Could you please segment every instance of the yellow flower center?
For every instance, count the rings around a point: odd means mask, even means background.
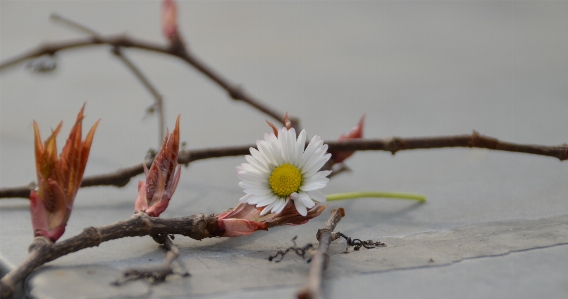
[[[290,164],[283,164],[274,169],[269,179],[269,183],[271,188],[276,195],[282,197],[287,197],[294,192],[297,192],[302,182],[302,176],[300,170],[296,167]]]

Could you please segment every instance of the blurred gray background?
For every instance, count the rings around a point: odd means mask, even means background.
[[[179,1],[178,24],[191,51],[220,73],[272,107],[300,118],[307,133],[332,141],[355,125],[362,114],[366,113],[365,137],[374,138],[470,134],[473,130],[505,141],[554,145],[568,142],[568,2],[522,1]],[[568,294],[566,254],[568,205],[568,166],[553,158],[475,149],[434,149],[391,153],[361,151],[346,162],[353,172],[337,175],[323,191],[327,193],[372,190],[425,193],[429,201],[422,205],[406,201],[368,199],[330,204],[330,208],[345,207],[347,215],[336,229],[356,238],[386,241],[389,247],[340,255],[344,244],[337,243],[323,286],[328,298],[359,296],[402,298],[533,298],[539,296],[564,299]],[[140,163],[148,150],[158,144],[157,117],[144,115],[154,100],[105,45],[57,53],[57,70],[48,74],[33,73],[22,64],[0,71],[0,188],[24,185],[35,179],[32,120],[37,120],[44,138],[63,119],[64,125],[58,141],[61,148],[82,102],[87,102],[85,128],[101,117],[85,176],[99,174]],[[59,259],[28,282],[27,288],[36,298],[111,298],[137,295],[154,298],[184,298],[187,294],[206,298],[261,297],[290,298],[303,283],[309,267],[298,257],[287,257],[280,265],[264,261],[271,254],[292,244],[289,239],[298,234],[299,245],[315,241],[315,233],[329,215],[328,211],[304,226],[278,228],[241,238],[197,241],[175,238],[192,278],[173,278],[166,285],[150,286],[141,281],[119,290],[107,286],[126,267],[160,261],[165,255],[149,237],[115,241]],[[181,138],[190,149],[250,144],[269,131],[263,114],[229,98],[225,92],[179,59],[128,48],[125,53],[143,70],[165,98],[166,125],[172,129],[176,115],[181,114]],[[141,39],[166,43],[160,32],[160,1],[1,1],[0,6],[0,60],[8,59],[44,42],[78,38],[81,34],[48,20],[54,12],[82,23],[104,34],[124,33]],[[241,157],[198,161],[183,169],[180,184],[164,217],[220,212],[235,205],[242,194],[234,168],[245,160]],[[98,187],[80,189],[64,238],[78,233],[86,226],[105,225],[131,216],[139,176],[124,188]],[[14,266],[24,259],[32,234],[27,201],[19,199],[0,200],[0,258],[5,269]],[[505,225],[518,235],[485,239]],[[421,243],[434,244],[425,254]],[[96,270],[94,275],[84,274],[88,267]],[[404,251],[395,244],[407,244]],[[433,253],[435,264],[427,262]]]

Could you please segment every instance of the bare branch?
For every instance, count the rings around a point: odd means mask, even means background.
[[[150,217],[143,213],[138,213],[129,219],[105,226],[99,227],[90,227],[85,229],[80,234],[60,242],[54,243],[42,237],[36,237],[29,248],[30,254],[20,265],[4,276],[0,281],[0,298],[7,298],[15,291],[15,287],[23,278],[42,265],[63,256],[86,248],[95,247],[103,242],[128,237],[164,234],[165,235],[176,234],[183,235],[198,240],[217,236],[216,229],[216,216],[200,214],[178,218],[166,219],[155,217]]]
[[[158,120],[159,124],[158,145],[160,145],[164,139],[165,127],[165,122],[163,104],[163,98],[142,72],[123,52],[119,46],[112,46],[111,52],[124,63],[127,67],[151,94],[154,98],[155,103],[151,106],[153,111],[158,110]],[[98,32],[84,25],[64,17],[57,14],[53,14],[49,17],[54,21],[58,22],[78,31],[91,35],[97,38],[101,36]]]
[[[483,148],[493,150],[515,152],[554,157],[561,161],[568,160],[568,144],[556,146],[550,146],[523,144],[518,144],[500,141],[496,138],[485,136],[473,131],[472,135],[465,135],[405,138],[396,137],[385,139],[364,139],[340,141],[331,141],[325,142],[329,147],[329,152],[350,151],[365,151],[370,150],[387,151],[393,154],[399,151],[406,150],[459,147],[474,148]],[[188,151],[182,150],[179,155],[178,162],[185,165],[197,160],[222,157],[248,155],[251,147],[257,147],[254,145],[199,149]],[[131,178],[143,172],[142,164],[120,169],[112,173],[86,177],[82,181],[81,187],[99,186],[106,185],[120,187],[125,186]],[[29,186],[0,188],[0,198],[13,198],[18,197],[25,198],[29,197]],[[145,163],[149,167],[153,161],[149,160]]]
[[[328,253],[331,241],[333,242],[332,233],[338,223],[345,214],[343,207],[338,209],[333,209],[330,216],[322,229],[319,229],[316,236],[319,241],[319,245],[318,248],[312,256],[312,263],[309,274],[307,284],[297,293],[297,298],[302,299],[323,299],[321,288],[323,272],[327,267],[329,259]]]
[[[284,113],[274,109],[261,102],[245,92],[243,88],[230,82],[219,74],[189,51],[181,42],[164,46],[150,42],[134,39],[125,35],[95,35],[89,38],[78,39],[47,43],[40,46],[15,57],[6,60],[0,64],[0,70],[23,62],[30,59],[44,55],[53,55],[58,52],[71,49],[99,45],[110,45],[114,47],[135,48],[178,57],[196,69],[217,84],[227,92],[231,98],[242,101],[262,112],[270,116],[284,125],[283,121]],[[299,119],[290,117],[290,120],[295,128],[299,128]]]

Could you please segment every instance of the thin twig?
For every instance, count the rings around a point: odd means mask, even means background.
[[[154,86],[135,64],[124,54],[120,47],[113,47],[112,52],[115,56],[121,60],[151,94],[154,98],[155,102],[149,110],[154,112],[157,110],[158,115],[159,127],[158,145],[162,143],[164,139],[165,129],[165,122],[164,109],[163,98]]]
[[[174,273],[173,264],[179,255],[179,250],[173,243],[169,235],[158,235],[152,236],[155,241],[163,246],[167,251],[166,258],[162,264],[148,267],[139,268],[132,268],[125,270],[123,279],[115,281],[113,284],[118,286],[130,281],[141,279],[144,279],[154,284],[164,282],[166,278]],[[178,274],[184,277],[191,275],[186,271],[181,271],[183,272]],[[185,268],[179,262],[180,268]]]
[[[500,141],[497,139],[474,132],[470,135],[405,138],[395,137],[387,139],[365,139],[341,141],[333,141],[325,142],[329,147],[329,151],[361,151],[372,150],[387,151],[393,154],[399,151],[406,150],[459,147],[476,148],[482,148],[494,150],[524,153],[553,157],[557,158],[561,161],[568,160],[568,144],[553,146],[518,144]],[[197,160],[222,157],[246,155],[250,153],[248,149],[256,145],[198,149],[189,151],[181,151],[177,162],[186,165]],[[81,187],[100,186],[104,185],[121,187],[126,185],[132,177],[143,173],[143,166],[139,164],[126,168],[120,169],[112,173],[86,177],[82,181]],[[29,198],[29,186],[0,188],[0,198]],[[147,166],[151,165],[152,160],[147,160]]]
[[[159,127],[158,144],[161,144],[164,138],[165,130],[165,121],[163,103],[163,98],[154,86],[142,72],[123,52],[119,46],[113,46],[111,52],[124,63],[127,67],[150,93],[156,102],[151,107],[154,112],[157,108]],[[101,36],[98,32],[84,25],[77,22],[56,14],[53,14],[49,17],[54,21],[58,22],[78,31],[91,35],[97,38]]]
[[[75,29],[83,33],[84,33],[95,36],[99,36],[99,33],[88,27],[84,25],[67,18],[59,15],[55,13],[50,14],[50,19],[53,21],[58,22],[67,26],[70,28]]]
[[[42,265],[67,254],[91,247],[95,247],[104,242],[121,238],[161,234],[165,235],[176,234],[183,235],[198,240],[217,236],[216,229],[216,216],[200,214],[190,216],[168,219],[148,216],[144,213],[138,213],[129,219],[105,226],[99,227],[88,227],[81,233],[68,239],[54,243],[42,237],[36,237],[30,246],[28,257],[17,267],[0,279],[0,298],[7,298],[15,291],[15,287],[23,278]]]
[[[0,70],[12,66],[16,65],[30,59],[44,55],[53,55],[58,52],[71,49],[107,44],[114,47],[135,48],[178,57],[189,64],[216,83],[228,93],[231,98],[242,101],[273,118],[283,124],[283,119],[284,113],[276,110],[259,101],[244,91],[242,87],[234,84],[223,77],[189,51],[182,43],[163,45],[132,38],[125,35],[97,35],[92,37],[86,38],[55,42],[46,43],[17,56],[8,59],[0,63]],[[299,128],[299,120],[290,116],[290,120],[295,128]]]
[[[312,254],[312,264],[310,269],[307,284],[297,293],[297,298],[302,299],[323,299],[323,296],[321,288],[323,272],[327,267],[329,257],[328,253],[331,241],[333,241],[332,233],[338,223],[345,214],[343,207],[338,209],[333,209],[330,216],[322,229],[319,229],[316,236],[319,242],[318,249]]]
[[[280,250],[274,255],[269,256],[268,259],[269,261],[273,261],[277,263],[281,262],[286,254],[291,251],[295,253],[304,259],[306,258],[306,256],[309,252],[308,250],[313,248],[313,244],[309,243],[303,246],[304,247],[299,247],[297,246],[295,241],[298,237],[296,236],[292,238],[293,246],[289,247],[288,248],[284,250]],[[308,258],[307,263],[311,262],[311,258]],[[276,258],[280,257],[280,259]]]

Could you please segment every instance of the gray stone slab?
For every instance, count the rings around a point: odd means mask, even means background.
[[[300,117],[307,132],[331,140],[352,127],[363,113],[367,113],[366,137],[461,135],[475,130],[507,141],[555,145],[567,142],[568,76],[567,2],[430,2],[357,1],[279,2],[184,2],[180,3],[180,28],[195,53],[226,76],[272,106]],[[558,296],[567,292],[557,281],[566,268],[560,259],[564,246],[499,256],[507,252],[559,243],[553,223],[568,215],[568,166],[552,158],[474,149],[447,149],[389,153],[364,152],[355,154],[347,163],[354,171],[335,177],[323,192],[328,193],[369,190],[418,192],[428,196],[426,204],[389,200],[366,199],[330,204],[330,208],[343,206],[348,213],[338,226],[341,232],[364,239],[385,240],[392,246],[342,256],[339,242],[326,278],[326,291],[339,297],[368,295],[384,291],[388,296],[454,298],[459,291],[474,292],[467,282],[473,281],[487,297],[502,295],[503,286],[515,294]],[[32,120],[37,120],[44,135],[61,120],[65,121],[61,135],[66,135],[81,104],[87,100],[85,126],[101,117],[85,175],[99,174],[140,163],[149,147],[157,147],[156,118],[141,118],[153,99],[104,47],[59,53],[57,71],[48,75],[30,73],[24,66],[0,72],[0,187],[24,185],[35,179]],[[167,285],[150,287],[150,295],[177,298],[190,294],[199,297],[289,297],[302,282],[308,266],[296,257],[274,265],[263,260],[267,255],[290,245],[290,239],[297,234],[299,244],[311,242],[327,215],[298,227],[278,228],[244,238],[195,241],[177,237],[182,260],[194,275],[188,280],[173,276]],[[181,138],[191,148],[250,144],[267,132],[263,115],[233,100],[201,75],[176,60],[136,50],[125,51],[145,71],[166,99],[167,126],[172,126],[175,115],[182,113]],[[57,12],[106,33],[123,32],[154,41],[163,41],[159,27],[159,1],[129,2],[0,1],[0,59],[11,57],[44,41],[79,37],[78,33],[48,23],[49,13]],[[233,167],[244,162],[243,157],[198,161],[182,171],[181,181],[165,217],[218,212],[234,206],[242,193]],[[36,279],[49,279],[55,271],[66,271],[78,281],[90,266],[117,274],[123,269],[161,261],[165,253],[149,238],[131,238],[103,244],[53,261]],[[84,227],[109,224],[131,216],[138,177],[124,188],[99,187],[80,190],[64,238],[78,234]],[[25,258],[32,235],[27,201],[19,199],[0,200],[0,264],[3,271],[13,268]],[[37,286],[34,297],[60,292]],[[431,258],[443,267],[422,266]],[[497,264],[512,270],[501,275]],[[476,243],[475,229],[485,241]],[[498,256],[474,260],[470,257],[487,255]],[[527,222],[526,229],[515,230],[518,224]],[[386,264],[376,256],[390,255]],[[425,281],[414,289],[409,282]],[[397,259],[397,250],[409,259]],[[528,256],[517,263],[515,256]],[[542,279],[530,273],[535,268]],[[499,233],[493,237],[490,225]],[[521,230],[531,237],[518,236]]]
[[[286,289],[280,293],[271,295],[275,298],[288,298],[305,282],[310,265],[298,256],[289,253],[280,263],[268,262],[267,257],[273,254],[277,248],[266,242],[255,250],[244,249],[249,246],[247,237],[243,237],[240,244],[233,244],[224,248],[223,243],[233,240],[217,240],[217,244],[202,246],[180,246],[181,260],[193,275],[189,277],[171,276],[164,284],[144,285],[140,281],[125,284],[119,287],[110,284],[121,278],[120,268],[93,265],[73,266],[52,266],[37,272],[29,279],[26,288],[34,298],[107,298],[145,295],[154,298],[163,298],[192,295],[224,296],[223,294],[238,290],[250,292],[266,289]],[[332,281],[356,281],[360,278],[369,281],[364,274],[390,272],[406,269],[418,269],[448,265],[465,260],[502,256],[515,252],[547,248],[568,244],[568,215],[534,220],[523,220],[491,222],[443,231],[421,233],[400,238],[387,238],[381,239],[389,246],[382,248],[344,252],[346,245],[343,239],[335,241],[330,252],[330,264],[325,275],[327,280],[326,287],[330,298],[345,298],[345,292],[336,293],[338,289]],[[160,258],[155,255],[148,255],[146,265],[158,263]],[[359,287],[364,288],[364,284],[358,283],[358,287],[346,287],[351,292],[357,292]],[[554,291],[558,292],[566,289],[558,285]],[[535,293],[548,291],[536,287]],[[532,266],[540,267],[537,259]],[[341,231],[341,222],[337,229]],[[481,286],[489,290],[489,286]]]

